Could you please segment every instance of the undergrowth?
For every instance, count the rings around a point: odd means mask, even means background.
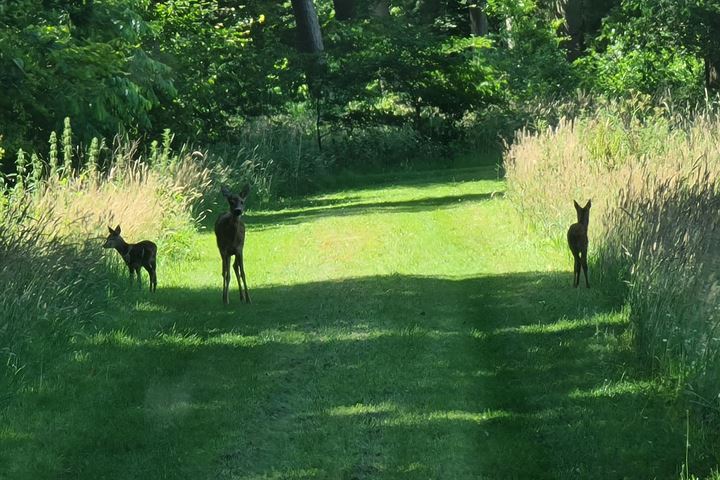
[[[720,203],[720,121],[717,104],[710,102],[701,108],[678,108],[670,102],[656,104],[643,96],[623,102],[608,101],[582,115],[561,119],[556,125],[537,132],[520,131],[506,156],[508,194],[519,210],[545,235],[562,245],[569,225],[575,221],[571,201],[593,201],[589,227],[591,271],[605,291],[614,292],[626,303],[636,349],[659,374],[712,415],[720,412],[720,319],[717,314],[720,304],[720,282],[717,273],[720,262],[720,217],[716,214]]]
[[[160,270],[171,261],[192,254],[190,239],[195,229],[201,198],[209,189],[213,175],[200,152],[171,150],[171,137],[168,132],[161,146],[155,141],[145,156],[138,143],[118,138],[111,149],[95,138],[87,150],[73,143],[70,123],[68,119],[59,145],[56,133],[51,134],[49,154],[18,152],[15,162],[15,174],[0,184],[0,282],[3,286],[0,296],[0,387],[0,405],[11,400],[19,388],[42,389],[43,380],[62,356],[71,354],[74,337],[93,330],[111,300],[127,291],[127,273],[115,253],[100,248],[108,226],[122,225],[125,238],[132,243],[147,238],[158,242]]]

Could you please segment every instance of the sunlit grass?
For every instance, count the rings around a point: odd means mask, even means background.
[[[684,459],[681,419],[668,409],[658,387],[640,373],[619,335],[625,319],[599,290],[572,289],[567,252],[531,233],[501,194],[503,183],[488,179],[488,169],[461,172],[457,181],[418,176],[410,184],[349,190],[303,199],[284,210],[249,210],[245,264],[253,304],[241,304],[234,279],[230,306],[221,303],[220,260],[211,231],[202,231],[193,238],[194,256],[183,262],[162,264],[157,294],[133,291],[87,333],[76,337],[61,372],[0,415],[0,424],[15,437],[0,433],[0,460],[13,479],[98,478],[286,479],[291,478],[579,478],[645,478],[673,476]]]
[[[633,382],[627,381],[621,381],[617,382],[605,382],[602,386],[586,391],[575,391],[570,394],[570,398],[587,398],[614,397],[620,395],[635,395],[650,391],[657,389],[657,385],[649,381],[637,381]]]
[[[517,327],[503,327],[494,332],[496,334],[519,333],[532,334],[544,334],[559,333],[591,327],[597,331],[604,327],[624,325],[627,323],[626,319],[621,315],[615,313],[613,314],[600,314],[587,318],[571,319],[563,318],[551,323],[546,323],[528,324]]]
[[[572,199],[581,203],[593,199],[589,232],[590,282],[624,298],[637,353],[669,383],[678,384],[678,394],[685,390],[691,390],[714,417],[720,409],[720,340],[715,333],[720,327],[716,312],[720,303],[717,275],[719,264],[717,207],[720,188],[720,143],[716,134],[720,125],[716,108],[711,102],[692,111],[669,103],[655,104],[642,96],[628,100],[603,103],[573,118],[563,118],[555,125],[536,132],[519,131],[505,159],[508,181],[508,197],[543,234],[561,243],[569,225],[575,221]]]

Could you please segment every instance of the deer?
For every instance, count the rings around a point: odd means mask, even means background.
[[[230,281],[230,257],[235,256],[233,267],[238,284],[241,302],[246,301],[249,305],[250,299],[248,291],[243,262],[243,250],[245,239],[245,225],[241,218],[245,210],[245,203],[250,190],[250,185],[246,183],[239,194],[233,194],[226,185],[221,185],[221,192],[229,204],[229,211],[219,216],[216,221],[214,228],[217,244],[222,261],[223,293],[223,304],[229,304],[228,294]],[[243,295],[243,285],[244,287],[244,298]]]
[[[586,284],[586,288],[590,288],[588,277],[587,252],[588,248],[588,234],[589,216],[591,205],[591,200],[588,200],[585,206],[581,207],[576,201],[573,201],[576,211],[578,221],[570,226],[567,235],[568,244],[574,258],[574,272],[573,287],[578,288],[580,280],[580,271],[582,270],[584,274]]]
[[[157,286],[156,264],[157,252],[157,248],[156,244],[148,240],[144,240],[134,244],[127,243],[121,236],[121,228],[118,224],[115,229],[108,227],[110,233],[102,247],[105,248],[114,248],[121,256],[128,267],[130,272],[130,281],[133,281],[134,274],[137,274],[138,285],[142,286],[140,270],[142,266],[149,274],[150,286],[150,291],[155,293]]]

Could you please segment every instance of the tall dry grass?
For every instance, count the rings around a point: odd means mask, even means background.
[[[97,142],[93,142],[92,151],[81,157],[65,159],[63,169],[58,168],[57,149],[52,149],[46,162],[38,155],[18,155],[13,186],[0,183],[0,300],[0,393],[0,405],[21,388],[42,388],[43,378],[70,353],[72,338],[94,328],[114,296],[128,289],[127,275],[114,252],[101,249],[102,240],[107,234],[107,226],[122,225],[124,237],[131,242],[146,238],[158,242],[160,265],[193,252],[190,237],[196,226],[197,206],[210,187],[214,173],[206,164],[201,153],[188,151],[170,152],[167,145],[162,152],[144,157],[137,143],[120,141],[111,149],[100,150]]]
[[[706,403],[720,408],[720,277],[720,214],[720,121],[715,107],[679,112],[670,104],[656,106],[641,97],[625,103],[607,102],[579,117],[562,119],[557,125],[536,133],[521,131],[508,151],[505,162],[510,198],[541,232],[564,246],[567,227],[575,221],[572,200],[593,200],[589,233],[591,273],[604,289],[620,294],[626,303],[636,347],[650,363],[682,387],[689,387]]]

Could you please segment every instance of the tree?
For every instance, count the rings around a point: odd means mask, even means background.
[[[562,44],[567,52],[567,60],[573,61],[583,55],[590,42],[597,34],[601,26],[602,19],[615,7],[619,5],[621,0],[556,0],[555,8],[558,16],[563,20],[562,27],[563,33],[569,38]]]
[[[353,18],[355,14],[355,4],[354,0],[333,0],[334,9],[335,13],[335,18],[340,21],[345,21],[349,20]]]
[[[296,27],[298,42],[298,48],[300,52],[320,56],[324,50],[323,41],[317,13],[313,4],[312,0],[291,0],[292,6],[296,23]]]
[[[143,38],[152,35],[139,2],[49,2],[41,0],[19,0],[3,4],[0,8],[0,88],[4,94],[0,96],[0,128],[8,145],[14,147],[23,142],[33,142],[37,145],[46,138],[48,130],[58,130],[65,115],[78,120],[75,130],[83,137],[111,135],[120,130],[132,132],[153,128],[152,110],[160,104],[160,97],[175,93],[170,70],[142,47]]]
[[[576,60],[575,65],[580,72],[585,88],[620,95],[635,91],[651,94],[669,90],[677,100],[697,99],[702,90],[703,72],[703,60],[713,53],[713,38],[717,38],[709,28],[705,9],[693,10],[704,0],[625,0],[603,23],[600,33],[593,41],[587,55]]]
[[[479,3],[470,5],[468,6],[470,21],[470,26],[471,34],[477,36],[486,36],[489,32],[487,15],[485,11],[488,3],[484,0]]]
[[[385,18],[390,17],[390,4],[389,0],[375,0],[371,7],[371,15],[375,17],[381,18]]]
[[[318,17],[312,0],[291,0],[295,19],[298,42],[298,50],[307,56],[305,68],[309,89],[316,102],[316,136],[318,148],[322,150],[322,137],[320,132],[321,114],[322,83],[325,67],[325,61],[323,57],[324,47]]]

